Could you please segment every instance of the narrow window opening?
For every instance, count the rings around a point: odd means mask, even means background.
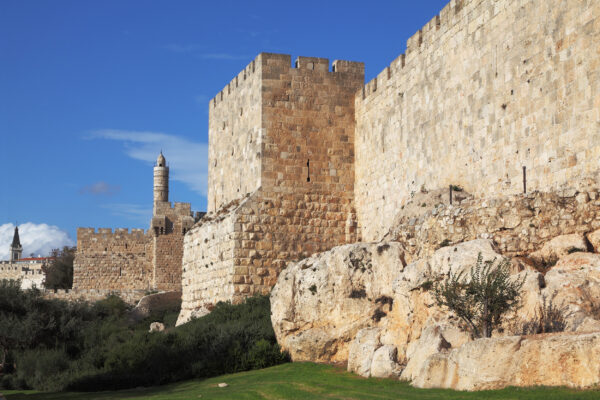
[[[336,72],[336,68],[335,64],[333,65],[332,66],[332,72]]]
[[[307,182],[310,182],[310,160],[307,160]]]
[[[298,60],[296,60],[294,64],[294,67],[297,68],[298,68],[299,62],[298,64]]]

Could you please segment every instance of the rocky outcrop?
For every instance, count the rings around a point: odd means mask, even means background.
[[[600,255],[583,252],[579,246],[583,236],[575,238],[562,238],[547,246],[544,252],[561,259],[543,275],[528,258],[517,258],[510,260],[512,279],[523,281],[522,306],[490,339],[474,341],[462,322],[446,310],[437,307],[431,290],[437,281],[444,280],[449,274],[468,273],[481,255],[482,260],[499,262],[502,258],[491,240],[480,239],[440,248],[429,257],[405,264],[405,247],[398,242],[362,243],[338,247],[290,266],[282,272],[271,296],[272,320],[277,339],[283,349],[289,351],[293,361],[310,361],[347,364],[349,370],[366,377],[398,377],[416,382],[423,387],[439,386],[470,389],[497,388],[512,384],[527,386],[536,384],[586,386],[594,379],[576,379],[575,374],[557,378],[557,372],[546,373],[540,365],[527,367],[537,354],[555,363],[554,355],[546,355],[555,350],[567,357],[567,348],[587,348],[597,343],[597,338],[590,339],[589,332],[600,332]],[[572,333],[561,335],[537,335],[523,338],[509,336],[519,329],[515,321],[528,322],[540,317],[544,302],[562,308],[566,323],[565,330]],[[598,358],[582,358],[582,366],[571,365],[574,374],[581,368],[593,371],[598,368]],[[435,373],[451,368],[465,375],[454,384],[453,377],[435,378]],[[506,355],[512,351],[520,360],[512,365]],[[512,347],[516,343],[526,343],[528,347],[521,351]],[[495,372],[494,358],[500,353],[502,361]],[[467,377],[479,369],[485,372],[479,377]],[[502,380],[504,372],[510,377]],[[510,370],[520,365],[521,370]],[[480,361],[468,361],[473,357]]]
[[[431,355],[412,382],[414,386],[422,388],[450,388],[458,390],[475,390],[494,389],[509,386],[565,386],[582,388],[600,384],[600,332],[588,334],[566,334],[538,335],[526,337],[515,336],[474,340],[456,349]]]
[[[546,242],[561,235],[575,234],[582,236],[588,232],[600,229],[600,189],[595,180],[580,180],[580,190],[570,189],[547,192],[538,192],[489,198],[469,198],[449,204],[447,194],[440,200],[436,190],[425,196],[426,200],[418,193],[400,209],[395,210],[398,214],[394,219],[392,227],[382,240],[396,241],[402,244],[406,250],[406,260],[409,262],[430,257],[440,245],[466,242],[476,239],[492,239],[502,254],[511,257],[527,255],[542,248]],[[420,210],[419,214],[413,210]]]
[[[159,322],[154,322],[150,324],[149,332],[161,332],[165,330],[165,326],[163,323]]]
[[[131,317],[135,320],[141,320],[150,316],[154,312],[179,308],[181,304],[181,292],[177,291],[170,291],[166,292],[161,292],[143,296],[131,312]]]
[[[379,347],[390,345],[396,348],[397,365],[407,365],[410,342],[418,341],[423,330],[429,326],[442,331],[446,340],[457,346],[469,339],[458,320],[436,306],[431,291],[433,283],[450,273],[470,270],[480,253],[484,261],[501,259],[489,240],[477,240],[437,250],[431,258],[404,265],[404,249],[399,243],[359,244],[341,246],[291,265],[283,271],[271,295],[272,323],[279,343],[283,349],[288,351],[294,361],[348,362],[349,369],[365,376],[372,375],[368,367],[374,353]],[[526,270],[518,274],[532,276],[531,282],[538,282],[538,272]]]
[[[548,271],[545,276],[545,287],[541,294],[547,299],[552,301],[554,305],[564,308],[567,321],[567,329],[574,332],[585,322],[586,318],[592,317],[600,320],[600,254],[577,252],[567,255],[560,259],[555,266]],[[588,326],[587,331],[592,322],[587,321]]]
[[[350,343],[361,329],[378,326],[393,307],[392,296],[393,279],[404,269],[403,249],[398,243],[382,243],[380,244],[358,244],[341,246],[291,265],[281,273],[271,295],[271,309],[273,326],[281,347],[289,352],[294,361],[347,362]],[[383,344],[393,344],[386,342],[384,337]]]
[[[583,252],[587,251],[587,245],[583,235],[577,234],[571,234],[567,235],[562,235],[554,238],[543,245],[542,249],[539,250],[530,254],[529,257],[541,264],[547,265],[556,263],[561,258],[572,252]]]

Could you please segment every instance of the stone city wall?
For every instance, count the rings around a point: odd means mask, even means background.
[[[315,193],[299,194],[284,194],[259,190],[247,198],[233,203],[220,214],[216,216],[209,215],[186,235],[184,245],[182,310],[178,323],[186,322],[191,316],[205,314],[219,301],[229,301],[237,303],[247,296],[269,293],[282,269],[290,262],[299,260],[318,252],[326,251],[337,245],[354,242],[356,238],[352,200],[342,197]]]
[[[92,228],[77,228],[77,250],[74,261],[74,267],[73,290],[130,290],[134,289],[145,290],[151,289],[153,282],[152,259],[152,238],[141,229],[132,229],[131,233],[126,229],[116,229],[114,234],[110,228],[100,228],[97,232]]]
[[[407,51],[356,94],[356,166],[355,199],[360,231],[363,241],[379,240],[390,228],[391,218],[411,194],[422,187],[437,188],[455,184],[478,196],[485,197],[522,192],[522,167],[527,168],[527,185],[532,190],[549,191],[571,183],[580,177],[598,173],[600,150],[600,2],[588,0],[452,0],[434,19],[407,41]]]
[[[212,218],[208,216],[201,220],[199,224],[186,234],[184,240],[184,253],[182,263],[182,310],[177,322],[185,322],[195,313],[201,315],[209,312],[218,301],[232,301],[234,297],[234,249],[237,238],[235,228],[236,214],[226,207],[220,215]],[[235,202],[232,208],[238,207]]]
[[[190,203],[183,203],[175,202],[173,206],[168,202],[155,202],[155,209],[156,216],[152,220],[153,226],[156,222],[156,218],[162,219],[162,224],[165,228],[162,232],[154,230],[152,241],[152,269],[153,273],[152,284],[153,289],[158,290],[168,290],[181,291],[182,274],[183,240],[185,233],[192,228],[194,221],[192,215]]]

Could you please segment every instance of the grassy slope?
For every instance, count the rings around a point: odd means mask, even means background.
[[[600,390],[582,391],[563,389],[523,389],[511,388],[499,391],[473,392],[460,392],[433,389],[423,390],[410,387],[407,383],[386,379],[364,379],[334,367],[309,363],[290,363],[261,370],[222,376],[205,380],[191,381],[159,387],[110,392],[88,393],[38,393],[30,391],[5,391],[8,400],[38,400],[151,399],[155,400],[198,399],[379,399],[421,399],[541,399],[545,400],[560,399],[600,399]],[[219,382],[225,382],[230,385],[225,388],[216,387]]]

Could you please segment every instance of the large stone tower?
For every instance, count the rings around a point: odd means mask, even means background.
[[[18,228],[19,227],[15,226],[15,232],[14,230],[13,240],[10,247],[10,261],[13,262],[18,260],[22,257],[22,253],[23,249],[21,244],[20,241],[19,235]]]
[[[286,264],[339,245],[356,241],[355,216],[353,203],[354,181],[354,162],[355,94],[364,84],[364,63],[336,60],[330,65],[328,58],[298,57],[293,68],[290,55],[261,53],[222,90],[209,104],[209,167],[207,206],[208,215],[184,237],[182,312],[178,321],[182,323],[192,316],[207,313],[219,301],[238,302],[256,293],[268,294]]]
[[[169,188],[169,167],[167,167],[165,158],[161,150],[161,152],[157,158],[156,164],[154,168],[154,179],[153,190],[154,194],[153,209],[153,215],[156,215],[158,202],[168,202]]]

